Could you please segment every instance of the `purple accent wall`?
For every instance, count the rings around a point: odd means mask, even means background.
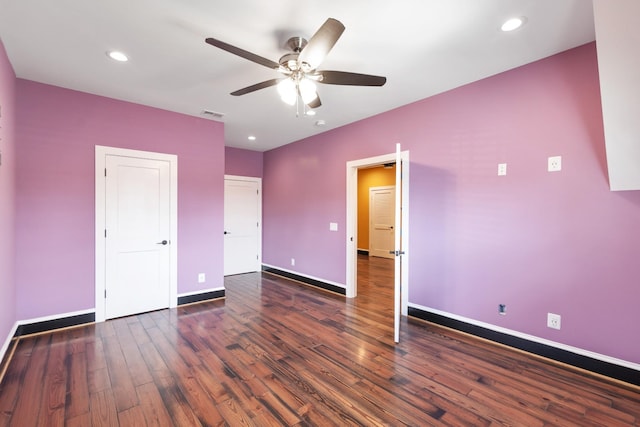
[[[261,178],[263,175],[263,153],[261,152],[254,151],[229,147],[225,147],[225,174],[232,175],[255,177]]]
[[[14,272],[15,257],[14,248],[15,194],[15,149],[16,145],[14,133],[15,113],[15,74],[7,56],[4,46],[0,40],[0,152],[1,156],[0,173],[0,350],[10,333],[16,320],[16,290]]]
[[[346,161],[394,152],[397,141],[410,153],[410,303],[439,310],[640,364],[639,311],[640,192],[610,192],[608,186],[595,43],[591,43],[522,67],[266,153],[264,157],[264,224],[263,259],[266,264],[345,284]],[[554,330],[546,327],[547,311],[562,315],[562,330]],[[562,155],[562,172],[547,173],[547,157]],[[508,176],[497,177],[497,164],[508,163]],[[329,221],[339,222],[340,233],[328,232]],[[507,304],[507,316],[497,315],[500,303]],[[297,266],[289,266],[293,256]]]
[[[94,171],[95,145],[109,146],[174,154],[178,157],[178,293],[223,287],[223,205],[224,145],[223,124],[211,121],[24,80],[18,79],[16,96],[17,110],[16,136],[18,140],[16,248],[17,316],[21,320],[94,308],[94,251],[95,196]],[[197,284],[197,273],[206,273],[208,283]]]

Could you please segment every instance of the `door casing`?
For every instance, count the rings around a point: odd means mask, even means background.
[[[351,298],[357,297],[357,223],[358,169],[381,165],[396,161],[396,153],[389,154],[349,161],[346,165],[347,179],[347,198],[346,251],[346,297]],[[409,247],[409,151],[401,151],[401,157],[403,162],[402,183],[396,183],[396,192],[402,191],[402,227],[400,231],[404,249]],[[402,256],[401,305],[401,314],[407,316],[408,310],[409,256]]]

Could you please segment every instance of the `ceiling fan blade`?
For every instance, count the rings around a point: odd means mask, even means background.
[[[318,72],[322,77],[318,82],[323,84],[344,85],[367,86],[383,86],[386,82],[386,77],[363,74],[339,71],[332,71],[324,70]]]
[[[322,104],[318,95],[315,99],[308,104],[306,105],[310,108],[314,109],[320,107]]]
[[[330,17],[317,31],[311,38],[307,44],[300,53],[299,58],[300,63],[306,63],[312,71],[319,66],[345,30],[344,25],[339,21]]]
[[[280,78],[278,79],[273,79],[269,80],[249,86],[235,91],[230,94],[234,96],[239,96],[243,95],[262,89],[275,85],[283,79]]]
[[[208,38],[204,41],[211,45],[256,63],[272,69],[278,69],[280,65],[275,62],[237,47],[213,38]]]

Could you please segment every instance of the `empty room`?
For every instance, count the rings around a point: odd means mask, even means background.
[[[636,0],[520,0],[292,1],[104,1],[0,1],[0,426],[63,425],[431,425],[640,426],[640,286],[640,57],[637,52],[639,4]]]

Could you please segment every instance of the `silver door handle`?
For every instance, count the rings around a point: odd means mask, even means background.
[[[167,245],[169,242],[166,240],[162,240],[161,242],[157,242],[156,244],[163,245]]]

